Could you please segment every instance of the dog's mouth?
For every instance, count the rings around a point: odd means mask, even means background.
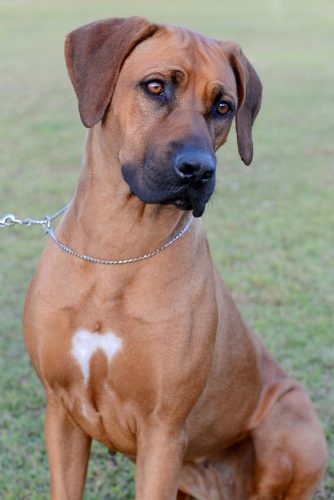
[[[199,196],[195,191],[192,193],[188,192],[186,196],[172,198],[164,201],[159,204],[168,205],[173,205],[181,210],[188,211],[192,211],[193,216],[197,218],[202,216],[204,213],[207,201],[209,200],[210,196]]]
[[[192,211],[193,216],[197,218],[202,216],[205,210],[206,205],[214,191],[215,181],[215,175],[207,182],[200,181],[189,185],[180,182],[173,177],[168,178],[168,174],[166,174],[165,182],[161,183],[161,173],[159,176],[145,175],[147,176],[138,175],[138,170],[130,166],[122,165],[122,174],[124,179],[128,185],[132,194],[138,198],[143,202],[148,204],[173,205],[181,210],[188,211]]]
[[[213,190],[210,192],[203,193],[195,189],[189,189],[184,193],[180,195],[163,198],[156,196],[147,196],[147,193],[138,192],[132,189],[131,192],[138,198],[145,203],[151,204],[168,205],[173,205],[179,209],[185,211],[192,211],[192,215],[197,218],[202,216],[204,213],[206,205],[210,198]]]

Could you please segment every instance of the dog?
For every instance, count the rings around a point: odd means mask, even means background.
[[[50,240],[42,256],[27,295],[24,316],[24,338],[32,363],[45,388],[47,403],[45,433],[51,476],[51,497],[55,500],[74,500],[82,498],[91,442],[94,438],[111,450],[120,451],[135,461],[135,490],[137,500],[168,500],[194,497],[199,500],[305,500],[312,497],[325,471],[327,444],[310,400],[299,383],[286,374],[252,331],[245,324],[213,264],[200,217],[215,188],[216,152],[225,142],[235,116],[239,154],[246,166],[253,160],[252,126],[260,108],[262,87],[257,73],[236,43],[214,40],[181,28],[151,23],[142,17],[104,19],[79,28],[67,35],[65,50],[66,65],[77,96],[82,123],[88,128],[83,169],[75,195],[55,232],[56,243]]]

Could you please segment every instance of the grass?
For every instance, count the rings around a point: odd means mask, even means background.
[[[261,75],[265,90],[263,107],[255,127],[255,161],[251,168],[244,167],[237,156],[234,136],[220,154],[220,172],[216,195],[204,217],[214,258],[249,324],[256,329],[279,361],[305,385],[316,406],[328,439],[330,454],[328,472],[315,499],[334,499],[334,350],[333,333],[334,315],[333,228],[334,156],[333,129],[334,67],[331,61],[334,41],[334,10],[331,0],[312,2],[279,0],[187,1],[170,0],[166,2],[124,0],[120,2],[67,0],[48,1],[0,0],[0,214],[11,210],[20,216],[38,216],[55,211],[72,196],[80,168],[84,133],[79,121],[75,98],[65,71],[62,48],[64,35],[74,27],[98,18],[141,14],[158,21],[180,24],[216,37],[239,41]],[[47,498],[49,477],[43,439],[44,398],[42,389],[30,365],[21,337],[21,314],[24,295],[45,240],[38,228],[0,229],[0,497],[7,500]],[[121,456],[110,457],[105,449],[95,443],[93,448],[85,499],[133,499],[133,467]]]

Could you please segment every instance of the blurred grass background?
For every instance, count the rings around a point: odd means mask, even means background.
[[[78,117],[76,100],[67,76],[63,59],[63,41],[66,33],[77,26],[99,18],[140,14],[157,21],[179,24],[218,38],[238,41],[260,74],[264,85],[264,103],[255,127],[255,162],[247,169],[238,158],[234,134],[220,153],[220,171],[216,194],[205,215],[205,221],[215,261],[249,324],[256,329],[279,361],[305,385],[316,406],[328,439],[330,453],[328,473],[315,499],[334,499],[334,273],[333,269],[334,255],[334,154],[334,0],[305,1],[301,0],[191,0],[168,0],[78,1],[0,0],[0,214],[10,211],[21,217],[39,217],[55,211],[69,200],[76,186],[85,134]],[[24,295],[45,240],[38,228],[0,229],[0,499],[48,499],[48,470],[43,438],[44,394],[25,353],[21,335],[21,314]],[[132,467],[122,456],[110,457],[104,447],[94,444],[85,499],[133,499]]]

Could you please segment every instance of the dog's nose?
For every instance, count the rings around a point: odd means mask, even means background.
[[[188,183],[192,183],[200,181],[203,183],[207,182],[214,176],[216,167],[216,160],[214,156],[205,151],[196,151],[192,150],[190,151],[185,151],[177,155],[174,165],[175,172],[179,178]]]

